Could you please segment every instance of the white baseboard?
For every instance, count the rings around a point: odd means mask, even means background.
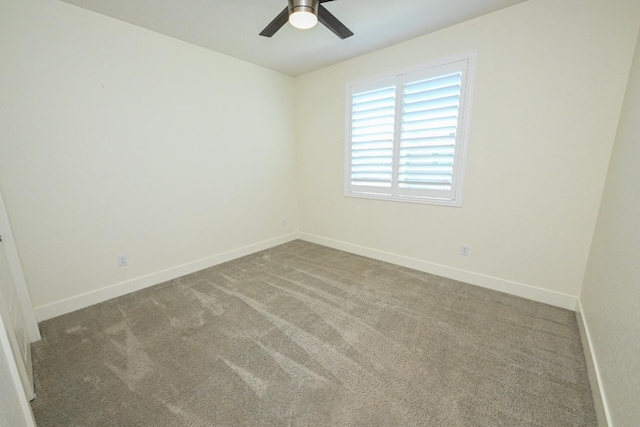
[[[180,277],[189,274],[269,248],[295,240],[299,237],[297,232],[253,244],[226,252],[175,267],[115,284],[96,290],[34,308],[38,321],[42,321],[93,305],[117,297]]]
[[[574,311],[576,306],[577,297],[498,278],[416,259],[352,244],[306,233],[299,233],[299,238],[303,240],[340,250],[429,273],[521,297]]]
[[[305,233],[296,232],[233,250],[151,274],[108,286],[100,289],[34,308],[38,321],[42,321],[102,302],[182,276],[269,248],[292,241],[299,238],[310,242],[414,269],[518,296],[575,311],[577,298],[572,296],[494,277],[441,265],[331,239]]]
[[[587,321],[584,316],[584,311],[580,299],[578,300],[575,312],[582,343],[591,388],[599,427],[608,427],[612,425],[606,397],[601,385],[602,383],[596,356],[592,344],[591,337]]]

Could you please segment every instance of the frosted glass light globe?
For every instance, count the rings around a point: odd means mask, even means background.
[[[312,13],[304,11],[298,11],[290,14],[289,18],[289,22],[295,27],[299,29],[309,29],[313,27],[317,24],[318,20],[316,15]]]

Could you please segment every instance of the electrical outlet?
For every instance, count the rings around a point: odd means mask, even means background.
[[[462,245],[460,248],[460,254],[463,256],[468,256],[470,251],[470,246],[468,245]]]
[[[128,264],[127,256],[125,255],[118,255],[118,264],[120,267],[127,266]]]

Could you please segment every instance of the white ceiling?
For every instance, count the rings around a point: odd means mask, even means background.
[[[75,5],[215,51],[293,76],[311,71],[428,33],[525,1],[521,0],[340,0],[324,3],[325,7],[356,34],[352,37],[342,40],[321,24],[310,30],[297,30],[287,23],[271,38],[259,36],[259,32],[287,5],[287,0],[62,0]]]

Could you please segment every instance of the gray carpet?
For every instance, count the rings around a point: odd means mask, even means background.
[[[38,426],[543,426],[593,426],[597,424],[578,330],[573,312],[300,241],[296,241],[41,323],[42,341],[32,346],[37,398],[32,404]]]

